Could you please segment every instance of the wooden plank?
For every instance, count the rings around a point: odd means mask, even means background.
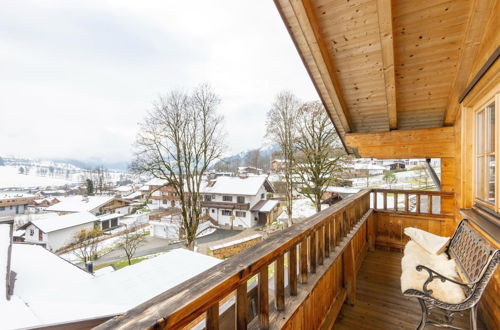
[[[301,282],[302,284],[307,283],[308,273],[308,262],[307,257],[308,253],[307,242],[307,238],[304,238],[302,242],[300,244],[300,274]]]
[[[420,207],[421,209],[421,197],[420,193],[417,193],[416,196],[416,214],[420,214],[421,212]]]
[[[453,86],[449,96],[447,107],[444,114],[444,125],[453,125],[457,115],[459,107],[459,103],[464,98],[459,96],[466,88],[467,84],[471,78],[472,69],[476,55],[484,33],[487,27],[485,23],[493,10],[495,0],[472,0],[470,3],[470,10],[465,34],[459,56],[458,65],[454,80]]]
[[[455,136],[453,127],[441,127],[439,128],[418,129],[406,130],[395,130],[387,132],[367,133],[352,133],[346,134],[346,144],[352,148],[357,150],[357,153],[362,157],[384,159],[391,159],[396,155],[400,158],[432,158],[455,157]]]
[[[259,274],[259,278],[258,297],[259,301],[258,302],[258,312],[261,329],[269,329],[269,290],[268,265],[262,268]]]
[[[354,305],[356,300],[356,268],[355,270],[356,265],[352,242],[350,242],[345,251],[343,255],[343,266],[344,286],[346,290],[347,294],[347,301],[350,305]]]
[[[297,295],[297,277],[298,279],[297,272],[297,246],[295,245],[290,248],[290,249],[288,253],[289,259],[288,267],[289,283],[290,295],[293,296]]]
[[[307,50],[311,55],[321,78],[322,82],[334,107],[335,108],[329,110],[336,112],[345,131],[350,131],[351,129],[349,114],[346,107],[339,84],[335,77],[335,71],[326,45],[321,35],[315,14],[310,0],[289,0],[289,4],[293,10],[296,19],[299,25],[302,36],[306,43]]]
[[[284,255],[280,255],[276,260],[275,265],[275,290],[276,298],[275,296],[276,308],[279,311],[283,311],[285,307],[285,291],[284,268]]]
[[[206,317],[206,329],[209,330],[218,330],[219,328],[219,303],[217,303],[213,305],[207,310]]]
[[[395,72],[394,43],[392,17],[392,7],[391,0],[377,0],[377,9],[382,55],[383,66],[385,85],[385,91],[387,103],[387,108],[389,124],[389,129],[397,129],[397,112],[396,91]]]
[[[331,221],[326,221],[325,226],[325,237],[324,247],[325,249],[325,258],[328,258],[330,254],[331,246],[330,247],[331,229]]]
[[[317,243],[316,239],[317,233],[315,230],[314,232],[312,232],[309,238],[309,262],[310,270],[311,274],[316,272],[317,258]]]
[[[248,302],[247,293],[247,283],[245,282],[239,286],[236,291],[236,316],[235,320],[236,324],[236,330],[247,330],[247,306]]]
[[[325,237],[325,227],[323,226],[319,228],[317,232],[318,238],[318,265],[323,265],[324,261],[325,243],[324,245]]]

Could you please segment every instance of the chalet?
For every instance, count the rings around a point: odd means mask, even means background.
[[[148,203],[148,207],[154,210],[159,209],[178,208],[180,203],[178,195],[172,187],[168,186],[166,181],[158,178],[154,178],[149,181],[139,190],[149,197]]]
[[[182,328],[204,318],[208,329],[218,329],[227,319],[222,306],[234,297],[234,312],[229,316],[234,328],[339,329],[427,329],[434,325],[476,329],[480,328],[497,329],[500,322],[500,272],[497,268],[500,257],[500,115],[500,0],[435,0],[431,1],[391,0],[274,0],[276,6],[312,81],[348,153],[361,157],[384,159],[416,159],[439,158],[441,162],[440,189],[431,191],[365,189],[229,259],[192,279],[101,325],[97,329],[130,328]],[[417,227],[442,237],[452,237],[448,247],[433,255],[404,233],[407,227]],[[433,296],[451,285],[460,294]],[[407,290],[406,272],[420,278]],[[258,276],[258,300],[251,290]],[[437,270],[449,263],[446,275]],[[273,268],[274,281],[269,281],[269,267]],[[414,206],[409,204],[410,196],[416,197]],[[433,204],[440,204],[439,212],[434,211]],[[444,316],[436,318],[438,308]],[[424,199],[428,206],[422,209]]]
[[[46,211],[51,212],[56,212],[62,215],[70,213],[83,212],[89,212],[95,215],[114,213],[127,214],[129,213],[129,201],[124,200],[111,196],[87,196],[77,195],[63,198],[61,202],[46,208]]]
[[[0,217],[14,215],[18,214],[22,214],[26,211],[28,206],[32,203],[36,196],[32,195],[19,193],[0,193]]]
[[[218,225],[240,228],[249,228],[259,224],[265,224],[269,221],[267,215],[278,207],[278,203],[275,201],[268,200],[268,193],[274,193],[274,188],[267,179],[267,176],[247,176],[241,177],[237,176],[233,177],[221,176],[216,179],[205,182],[201,189],[203,211],[215,221]]]
[[[221,260],[183,249],[176,249],[161,255],[115,271],[110,269],[95,276],[70,263],[40,246],[29,244],[17,244],[12,242],[12,226],[7,223],[0,223],[0,301],[1,329],[38,328],[45,327],[65,329],[89,329],[116,315],[122,314],[133,307],[153,298],[163,291],[165,287],[171,288],[221,262]]]
[[[238,174],[241,175],[246,175],[251,174],[260,175],[264,174],[264,170],[262,170],[262,169],[250,166],[240,166],[242,167],[238,167]]]
[[[73,240],[76,233],[84,229],[92,229],[98,223],[99,219],[93,214],[89,212],[79,212],[77,213],[70,213],[65,215],[52,217],[45,219],[31,221],[19,228],[25,230],[24,241],[30,243],[34,243],[43,245],[49,250],[56,251],[70,244]]]

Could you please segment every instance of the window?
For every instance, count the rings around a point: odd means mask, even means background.
[[[261,195],[261,199],[265,199],[265,195],[263,192]]]
[[[212,201],[212,195],[205,195],[204,197],[205,201],[209,202]]]
[[[230,216],[232,215],[232,211],[230,210],[222,210],[222,215],[225,216]]]
[[[39,230],[38,234],[39,238],[38,236],[39,241],[43,241],[43,234],[41,230]]]
[[[495,206],[496,198],[496,151],[496,126],[495,101],[488,103],[486,106],[478,110],[475,114],[475,198],[481,201]]]
[[[109,228],[109,220],[106,220],[102,222],[102,230],[110,229]]]
[[[118,219],[114,218],[116,219],[111,219],[111,227],[116,227],[118,224]]]
[[[242,211],[236,211],[235,213],[236,217],[246,217],[246,212]]]
[[[0,207],[0,211],[4,211],[5,209],[5,207]]]
[[[223,196],[223,201],[228,202],[232,202],[233,198],[232,196]]]
[[[34,229],[30,229],[30,236],[34,236]]]
[[[211,212],[214,213],[215,213],[215,209],[211,209]]]
[[[245,203],[245,197],[242,196],[238,196],[237,198],[237,202],[240,203]]]

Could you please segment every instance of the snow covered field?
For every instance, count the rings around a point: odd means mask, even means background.
[[[65,179],[52,177],[42,176],[38,176],[34,174],[20,174],[17,166],[0,166],[0,189],[5,188],[29,188],[44,187],[63,186],[69,184],[78,183],[77,175],[72,175],[69,180]]]

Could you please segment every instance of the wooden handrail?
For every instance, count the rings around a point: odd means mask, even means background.
[[[217,309],[221,301],[236,291],[236,328],[244,328],[251,321],[247,319],[247,281],[255,275],[266,282],[268,267],[275,261],[275,277],[276,282],[275,300],[277,311],[285,309],[287,299],[304,299],[304,295],[294,297],[297,293],[297,286],[306,285],[309,277],[317,282],[319,276],[314,272],[325,272],[323,264],[327,258],[335,262],[341,259],[343,251],[349,247],[348,251],[352,252],[351,242],[370,214],[370,190],[364,190],[347,198],[301,222],[290,227],[231,258],[188,280],[125,313],[97,327],[97,329],[138,329],[167,328],[178,329],[186,326],[206,313],[207,327],[216,329],[219,324]],[[258,306],[257,315],[262,327],[266,328],[269,324],[269,308],[265,306]],[[285,255],[288,255],[289,275],[297,274],[289,280],[289,290],[284,289],[284,271]],[[258,288],[263,301],[269,301],[268,283],[261,283]],[[355,279],[354,283],[350,283],[352,292],[347,290],[348,299],[354,299]],[[363,234],[360,239],[367,240],[367,235]],[[347,280],[352,282],[353,278],[349,277]],[[301,279],[297,285],[297,277]],[[355,276],[349,271],[350,276]]]

